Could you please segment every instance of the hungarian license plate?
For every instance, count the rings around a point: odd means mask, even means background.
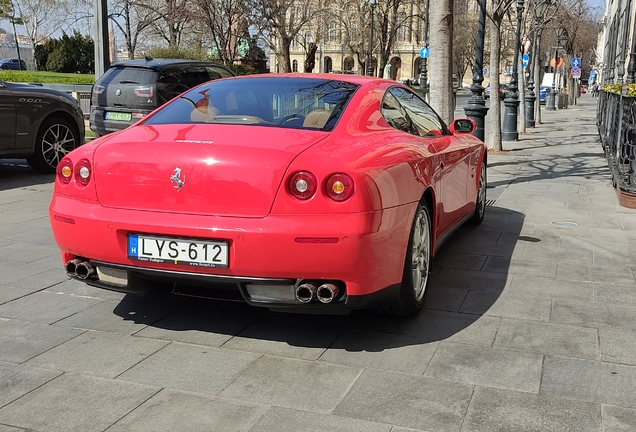
[[[108,120],[112,120],[129,121],[133,118],[131,113],[119,112],[106,111],[105,114],[105,119]]]
[[[191,239],[183,239],[133,234],[128,235],[128,259],[158,263],[169,263],[177,265],[184,265],[217,268],[228,268],[229,242]]]

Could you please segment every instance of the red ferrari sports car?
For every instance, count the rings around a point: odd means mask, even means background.
[[[445,239],[463,222],[481,223],[486,206],[486,149],[484,143],[470,135],[476,125],[470,119],[455,120],[449,128],[413,90],[394,81],[351,75],[285,74],[237,77],[210,81],[181,95],[126,130],[96,140],[73,151],[59,163],[50,213],[52,227],[68,275],[94,286],[122,292],[159,291],[245,301],[253,305],[278,309],[334,313],[359,308],[375,308],[394,315],[411,315],[423,308],[433,255]]]

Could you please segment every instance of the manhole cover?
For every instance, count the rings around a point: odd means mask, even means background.
[[[552,224],[558,226],[567,227],[571,227],[580,226],[580,224],[576,222],[570,221],[553,221]]]

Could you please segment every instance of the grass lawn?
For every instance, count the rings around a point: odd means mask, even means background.
[[[0,70],[0,79],[5,81],[18,82],[58,83],[71,84],[93,84],[95,79],[93,74],[58,73],[45,71],[28,71],[6,70]]]

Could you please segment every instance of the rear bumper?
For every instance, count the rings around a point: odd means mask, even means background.
[[[277,306],[277,302],[254,300],[247,285],[294,286],[304,280],[332,280],[344,283],[346,293],[339,307],[356,308],[368,302],[360,298],[373,294],[386,304],[388,294],[396,295],[395,286],[401,282],[404,259],[415,204],[375,212],[355,214],[294,215],[270,215],[264,218],[241,218],[189,215],[106,208],[98,204],[58,195],[54,195],[50,208],[51,222],[55,238],[62,252],[64,260],[77,256],[90,260],[96,264],[125,270],[129,276],[128,287],[103,286],[96,281],[86,281],[96,286],[127,292],[146,291],[164,281],[173,287],[188,286],[223,288],[233,286],[245,301],[270,307]],[[228,241],[229,245],[229,268],[196,268],[169,264],[132,261],[127,258],[127,235],[132,232],[172,237]],[[329,238],[338,240],[331,243],[299,243],[298,238]],[[73,219],[73,224],[59,221],[59,217]],[[290,307],[289,303],[281,302],[278,307]],[[323,306],[336,307],[335,303]]]

